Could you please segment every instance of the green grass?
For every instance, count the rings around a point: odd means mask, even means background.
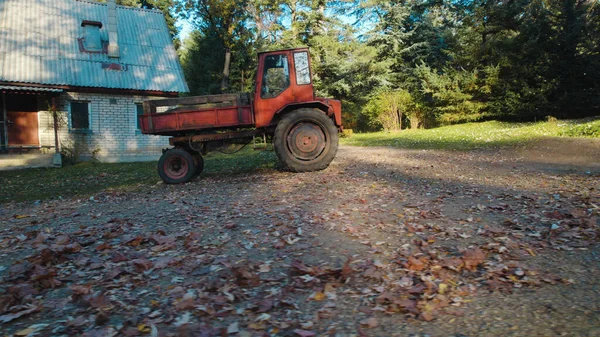
[[[495,122],[473,123],[443,127],[427,130],[407,130],[389,133],[385,132],[355,134],[340,141],[344,144],[362,146],[388,146],[413,149],[469,150],[480,148],[490,148],[523,144],[541,137],[556,136],[575,136],[600,137],[600,119],[595,120],[561,121],[534,123],[509,123]],[[106,164],[94,163],[82,163],[58,169],[33,169],[5,172],[0,172],[0,203],[79,197],[88,197],[102,191],[128,191],[155,184],[160,181],[156,171],[156,162],[137,163]],[[228,155],[215,152],[205,157],[205,170],[201,176],[228,175],[255,171],[259,169],[274,169],[277,164],[276,157],[273,151],[255,151],[250,148],[246,148],[236,154]]]
[[[13,202],[29,202],[40,200],[81,197],[88,197],[102,191],[129,191],[155,184],[160,181],[156,169],[156,162],[128,163],[111,164],[86,162],[61,168],[31,169],[0,172],[0,203]],[[201,176],[209,176],[225,174],[236,174],[253,171],[263,168],[273,168],[276,164],[276,155],[271,151],[257,151],[247,148],[233,155],[227,155],[219,153],[211,153],[205,157],[205,169]]]
[[[474,150],[472,149],[493,148],[520,145],[544,137],[600,137],[600,132],[593,133],[600,129],[600,120],[574,120],[572,121],[564,121],[529,123],[509,123],[494,121],[478,123],[470,123],[425,130],[406,130],[395,132],[358,133],[346,138],[342,138],[342,144],[358,146],[387,146],[412,149]]]

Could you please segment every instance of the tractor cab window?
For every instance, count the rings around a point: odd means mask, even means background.
[[[296,76],[296,83],[299,85],[310,84],[311,82],[308,54],[305,50],[301,52],[294,53],[294,60]]]
[[[277,96],[290,86],[290,79],[288,61],[286,55],[270,55],[265,58],[265,65],[263,75],[261,93],[261,98],[272,98]]]

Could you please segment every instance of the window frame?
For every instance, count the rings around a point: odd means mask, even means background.
[[[92,133],[92,124],[91,101],[69,100],[68,113],[69,118],[68,120],[69,132],[74,133]],[[87,106],[88,128],[77,128],[73,127],[73,103],[82,104],[87,104]]]
[[[290,61],[286,53],[280,53],[276,54],[267,55],[264,60],[263,72],[261,76],[262,80],[261,79],[260,99],[271,99],[276,98],[279,96],[291,87],[291,80]],[[266,86],[265,75],[269,69],[279,69],[277,68],[266,68],[266,59],[273,56],[282,56],[286,59],[287,67],[282,67],[282,69],[287,69],[287,86],[280,91],[277,95],[270,97],[265,97],[263,90]]]
[[[100,27],[96,25],[84,25],[84,36],[83,40],[84,46],[87,51],[96,52],[101,52],[103,48],[103,43],[100,31]],[[97,48],[91,48],[89,44],[93,42],[97,44]]]
[[[143,116],[143,102],[134,102],[135,110],[135,117],[136,133],[141,133],[141,124],[139,119],[140,115],[139,112],[138,107],[141,107],[142,114]]]
[[[296,80],[296,85],[300,86],[307,85],[311,85],[312,83],[311,69],[310,58],[308,51],[295,51],[297,52],[293,52],[294,65],[294,69]],[[299,76],[298,65],[296,57],[296,55],[300,55],[298,54],[306,54],[307,67],[308,71],[308,82],[306,83],[299,83]]]
[[[103,40],[101,30],[103,26],[101,22],[97,21],[83,20],[81,24],[83,31],[82,37],[78,37],[79,48],[80,52],[84,53],[97,54],[108,54],[108,45],[107,41]],[[90,41],[92,34],[97,38],[99,43],[99,48],[89,49],[86,43]]]

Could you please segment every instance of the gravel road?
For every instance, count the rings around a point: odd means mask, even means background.
[[[328,170],[299,174],[267,170],[242,175],[201,177],[185,185],[169,186],[161,183],[133,192],[102,192],[89,198],[26,204],[4,204],[0,209],[0,294],[0,325],[5,335],[36,331],[39,336],[407,336],[600,336],[600,140],[570,139],[550,139],[515,148],[458,152],[341,146],[337,157]]]

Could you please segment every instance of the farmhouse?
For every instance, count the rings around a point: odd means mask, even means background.
[[[112,0],[102,3],[85,0],[0,0],[0,152],[5,154],[18,153],[54,153],[58,148],[83,156],[95,156],[99,161],[112,162],[155,160],[168,145],[168,140],[160,137],[140,134],[137,116],[143,112],[141,101],[158,97],[172,97],[188,90],[163,14],[159,11],[119,6]]]

